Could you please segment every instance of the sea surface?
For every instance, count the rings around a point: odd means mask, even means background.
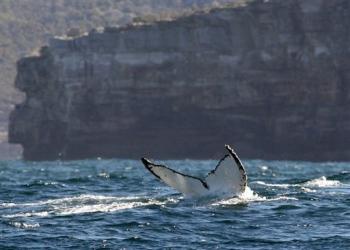
[[[145,169],[140,161],[115,159],[109,160],[94,160],[59,162],[0,161],[0,249],[147,249],[303,249],[350,249],[350,163],[321,163],[249,160],[244,161],[248,175],[249,189],[241,197],[221,200],[189,200],[159,181]],[[217,161],[204,161],[182,160],[162,162],[175,169],[192,175],[203,176],[215,167]]]

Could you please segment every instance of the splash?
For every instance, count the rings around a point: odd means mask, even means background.
[[[237,197],[221,200],[212,204],[213,205],[215,206],[220,205],[230,205],[243,204],[258,201],[265,201],[266,199],[266,197],[262,197],[255,193],[253,191],[250,187],[247,187],[243,193]]]
[[[242,193],[238,198],[242,200],[249,201],[259,201],[267,199],[264,197],[260,197],[258,194],[254,193],[254,191],[249,187],[248,187],[244,190],[246,191]]]
[[[243,192],[240,196],[228,199],[222,200],[212,204],[213,205],[231,205],[244,204],[258,202],[267,202],[271,201],[288,200],[298,200],[297,198],[293,197],[284,196],[280,196],[269,198],[262,196],[261,196],[254,192],[251,188],[247,187],[244,193]]]

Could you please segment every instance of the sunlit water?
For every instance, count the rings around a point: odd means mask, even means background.
[[[240,197],[222,200],[186,200],[178,193],[157,180],[142,165],[139,161],[123,160],[90,160],[86,161],[29,163],[18,161],[0,162],[0,249],[28,248],[41,249],[55,249],[64,248],[79,249],[119,248],[134,249],[175,248],[198,249],[350,249],[350,163],[320,163],[269,161],[245,161],[250,189]],[[203,176],[216,165],[216,161],[166,161],[167,165],[189,174]]]

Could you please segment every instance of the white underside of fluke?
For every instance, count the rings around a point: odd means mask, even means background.
[[[203,179],[178,172],[163,165],[155,164],[144,158],[141,159],[147,169],[158,178],[170,186],[182,193],[187,197],[209,197],[213,196],[218,197],[231,197],[238,196],[245,191],[247,184],[247,178],[245,170],[236,153],[227,145],[225,146],[229,153],[225,157],[221,159],[215,169],[212,171]]]

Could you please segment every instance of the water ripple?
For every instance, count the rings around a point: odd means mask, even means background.
[[[347,163],[320,163],[269,161],[245,161],[249,179],[249,188],[241,196],[228,199],[188,200],[159,181],[147,172],[139,161],[125,160],[87,160],[85,161],[28,163],[20,161],[0,162],[0,249],[32,248],[36,249],[59,248],[85,249],[89,248],[132,249],[157,249],[168,248],[205,249],[209,248],[228,249],[344,249],[350,248],[350,198],[350,174]],[[215,166],[216,161],[197,161],[185,160],[165,162],[177,169],[197,176],[204,175]]]

